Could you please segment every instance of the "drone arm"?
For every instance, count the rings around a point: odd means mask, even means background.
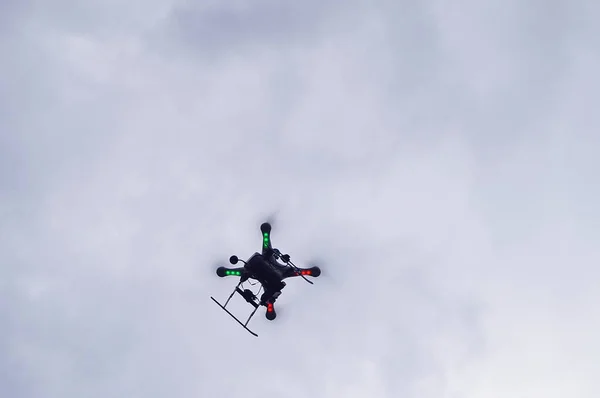
[[[292,277],[301,277],[311,284],[313,283],[307,279],[306,280],[306,276],[316,277],[320,276],[321,272],[319,267],[315,266],[308,268],[299,268],[294,266],[290,266],[285,272],[282,279],[286,279]]]
[[[272,229],[270,224],[268,223],[263,223],[260,228],[261,229],[262,239],[262,253],[264,254],[272,249],[271,236],[270,237],[271,229]]]
[[[229,268],[227,267],[222,266],[217,268],[216,272],[219,277],[234,276],[239,276],[243,278],[246,277],[247,280],[246,273],[247,273],[244,267]]]

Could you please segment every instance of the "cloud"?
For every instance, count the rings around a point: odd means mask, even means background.
[[[598,191],[593,189],[597,117],[592,108],[596,85],[592,29],[580,24],[583,8],[574,2],[570,8],[512,3],[462,4],[461,11],[437,3],[366,5],[330,2],[298,5],[146,3],[93,2],[80,5],[64,1],[51,10],[43,5],[20,6],[22,23],[4,31],[2,72],[1,184],[2,354],[0,394],[15,397],[66,397],[265,396],[489,397],[511,395],[593,397],[597,330],[595,251]],[[214,265],[234,253],[243,257],[258,249],[258,224],[275,209],[279,217],[273,235],[275,243],[303,264],[319,259],[325,272],[313,285],[291,280],[280,301],[278,322],[270,323],[260,314],[251,325],[261,337],[251,338],[208,299],[226,297],[233,285],[214,276]],[[238,315],[249,309],[235,302]]]
[[[328,1],[285,4],[269,0],[262,0],[254,3],[235,2],[224,4],[206,2],[202,3],[181,3],[174,6],[166,21],[169,37],[181,42],[188,50],[200,56],[205,62],[214,57],[233,56],[237,53],[246,53],[250,48],[252,52],[265,50],[274,46],[279,49],[293,49],[320,42],[322,37],[328,35],[338,27],[337,20],[343,20],[363,9],[357,2],[345,3],[337,1]]]

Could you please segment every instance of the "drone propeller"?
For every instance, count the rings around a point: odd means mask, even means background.
[[[265,221],[273,226],[276,226],[278,222],[278,220],[277,213],[273,213],[266,217]]]

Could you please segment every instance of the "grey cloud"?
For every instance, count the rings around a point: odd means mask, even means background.
[[[250,5],[234,4],[227,5],[183,4],[176,6],[173,10],[169,20],[170,31],[193,51],[205,59],[223,54],[231,54],[249,48],[261,49],[267,46],[286,47],[300,45],[308,40],[311,42],[318,41],[320,36],[326,33],[335,17],[353,9],[354,4],[336,1],[293,3],[284,3],[268,0],[261,0]]]
[[[580,374],[582,398],[597,396],[588,381],[594,372],[562,322],[566,317],[590,332],[595,327],[577,314],[589,314],[596,295],[591,281],[595,242],[593,192],[588,186],[596,166],[591,128],[597,121],[579,95],[587,85],[597,84],[586,61],[549,68],[557,86],[545,88],[534,84],[527,98],[512,97],[550,54],[542,51],[527,59],[529,43],[519,41],[526,22],[509,32],[503,23],[523,14],[511,4],[498,19],[494,9],[462,7],[472,15],[431,14],[428,6],[351,9],[334,3],[276,6],[263,2],[248,11],[180,5],[173,13],[150,2],[142,19],[125,4],[110,6],[96,19],[87,7],[78,29],[53,30],[53,41],[37,41],[54,17],[37,9],[40,36],[15,36],[0,102],[10,121],[2,136],[2,149],[19,178],[3,179],[1,242],[2,350],[0,368],[8,370],[0,388],[16,397],[126,396],[133,397],[198,396],[367,396],[478,396],[506,390],[508,395],[564,387],[556,376],[571,353],[578,359],[569,365]],[[241,256],[257,249],[257,226],[272,209],[280,210],[274,241],[304,264],[319,259],[326,273],[313,285],[291,280],[281,300],[279,321],[269,324],[260,314],[253,323],[261,338],[252,339],[213,304],[207,296],[226,297],[233,285],[214,276],[214,264],[235,253]],[[113,41],[103,16],[121,13],[124,23],[118,33],[129,40]],[[539,133],[557,122],[580,127],[554,140]],[[553,340],[563,342],[553,369],[540,367]],[[501,383],[520,374],[530,375],[531,385]],[[525,115],[522,106],[552,99]],[[594,333],[579,335],[593,349]],[[524,352],[530,361],[528,369],[520,366]],[[222,56],[218,62],[206,61],[207,54]],[[236,313],[246,313],[247,307],[235,303]],[[527,349],[527,341],[535,341],[539,350]],[[551,23],[538,28],[543,38]],[[30,46],[19,52],[18,40]],[[156,25],[164,11],[165,26]],[[505,132],[512,123],[514,136]]]

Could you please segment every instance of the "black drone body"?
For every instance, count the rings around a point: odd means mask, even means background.
[[[234,255],[229,258],[230,263],[234,265],[240,262],[244,263],[244,267],[230,268],[221,266],[217,268],[216,272],[219,277],[234,276],[240,276],[240,281],[223,306],[215,298],[210,298],[253,335],[258,336],[246,326],[260,306],[266,307],[265,317],[272,322],[276,317],[274,303],[281,294],[282,289],[286,286],[285,279],[293,277],[301,277],[312,284],[305,276],[318,277],[321,273],[320,267],[315,266],[308,268],[300,268],[292,263],[288,254],[283,254],[277,249],[272,247],[270,234],[273,227],[267,221],[260,226],[262,236],[262,250],[253,254],[246,262]],[[244,324],[225,308],[235,293],[240,294],[254,309]],[[256,280],[264,291],[259,298],[249,289],[242,290],[241,285],[250,279]]]

